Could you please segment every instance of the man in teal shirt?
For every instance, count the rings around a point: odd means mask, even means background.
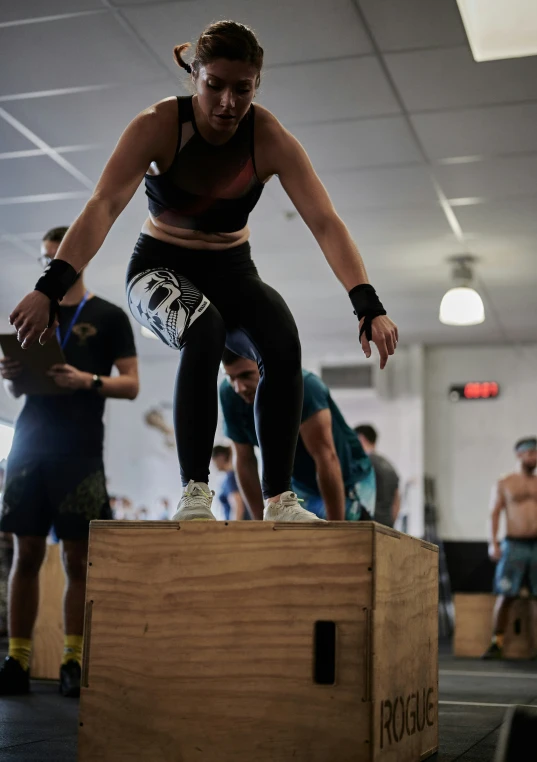
[[[293,489],[304,502],[304,507],[318,516],[330,520],[351,520],[370,519],[375,506],[375,478],[373,468],[356,434],[346,423],[339,409],[331,397],[328,387],[313,373],[303,370],[304,399],[293,473]],[[257,361],[236,355],[226,348],[222,360],[227,377],[220,386],[220,401],[224,419],[224,433],[232,442],[236,477],[248,507],[255,518],[262,519],[264,503],[261,490],[257,460],[254,449],[258,444],[255,428],[253,406],[259,380]]]

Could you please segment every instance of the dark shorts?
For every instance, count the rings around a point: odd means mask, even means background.
[[[90,520],[112,519],[102,457],[63,457],[49,458],[37,456],[8,458],[0,520],[0,530],[20,536],[47,536],[53,526],[57,539],[78,540],[88,538]]]
[[[507,538],[501,543],[502,555],[497,565],[494,583],[494,594],[510,597],[518,596],[523,583],[529,585],[532,596],[537,596],[537,540],[520,540]]]

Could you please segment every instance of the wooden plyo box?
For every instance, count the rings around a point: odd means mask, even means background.
[[[454,598],[455,616],[454,655],[458,657],[478,658],[482,656],[491,643],[493,610],[496,600],[496,596],[492,594],[455,594]],[[512,605],[505,634],[504,649],[504,656],[508,659],[529,659],[533,657],[535,650],[533,646],[532,629],[532,617],[531,606],[537,604],[529,598],[518,598]]]
[[[64,641],[63,610],[63,599],[65,584],[65,576],[62,563],[59,544],[47,544],[46,555],[39,576],[39,605],[37,618],[34,627],[30,671],[32,678],[58,680],[63,655]]]
[[[438,552],[435,546],[371,522],[314,524],[253,522],[93,522],[90,531],[84,660],[79,733],[79,762],[364,762],[419,762],[434,753],[438,745]]]

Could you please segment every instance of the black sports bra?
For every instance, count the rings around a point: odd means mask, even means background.
[[[250,213],[258,202],[264,186],[256,175],[254,156],[254,129],[255,107],[251,106],[231,139],[224,144],[216,146],[207,142],[198,131],[195,120],[191,96],[177,98],[179,118],[178,143],[173,163],[167,171],[157,176],[145,175],[146,194],[149,199],[149,210],[153,216],[167,225],[210,233],[226,233],[238,231],[245,227]]]

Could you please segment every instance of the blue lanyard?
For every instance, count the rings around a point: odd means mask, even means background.
[[[79,304],[76,310],[73,318],[67,330],[63,340],[61,339],[61,335],[59,325],[56,330],[56,334],[57,338],[62,350],[64,349],[69,339],[73,329],[77,321],[84,306],[88,300],[90,294],[87,290],[82,300]]]

